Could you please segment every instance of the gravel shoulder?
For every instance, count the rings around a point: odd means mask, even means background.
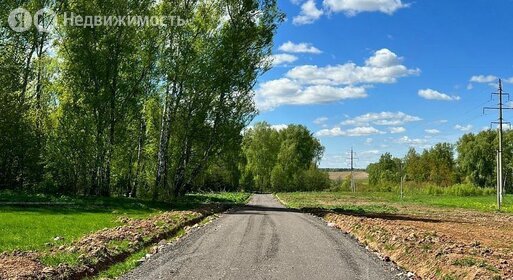
[[[271,195],[254,195],[247,206],[229,211],[210,224],[192,232],[175,243],[165,248],[135,270],[125,275],[122,279],[296,279],[403,279],[402,272],[390,263],[385,262],[361,246],[356,241],[337,229],[328,227],[321,219],[308,214],[300,213],[284,207]]]

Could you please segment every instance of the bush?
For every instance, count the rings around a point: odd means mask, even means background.
[[[449,195],[465,197],[476,196],[481,196],[490,195],[495,193],[495,189],[491,188],[482,188],[475,186],[471,184],[458,184],[448,187],[428,186],[430,187],[426,190],[427,194],[434,195]]]
[[[328,173],[320,171],[316,166],[312,164],[310,168],[303,173],[302,180],[303,188],[308,191],[317,191],[324,190],[330,187],[330,181]]]

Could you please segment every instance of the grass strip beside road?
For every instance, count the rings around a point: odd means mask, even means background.
[[[294,193],[279,193],[276,195],[286,202],[287,206],[293,208],[320,208],[333,210],[362,212],[375,213],[397,213],[398,209],[405,208],[410,206],[415,207],[420,206],[433,207],[445,209],[458,209],[456,208],[485,212],[496,212],[496,200],[495,196],[471,196],[465,197],[446,195],[408,194],[401,198],[399,194],[391,192],[359,192],[355,193],[349,192],[296,192]],[[502,212],[509,213],[513,213],[513,195],[505,195]]]
[[[15,248],[17,252],[0,254],[0,278],[25,277],[29,279],[40,277],[58,278],[63,275],[71,275],[75,279],[93,275],[108,268],[114,264],[121,263],[110,274],[133,266],[133,254],[141,254],[154,244],[175,236],[182,232],[184,228],[200,222],[210,215],[220,212],[232,206],[246,203],[251,195],[243,193],[224,193],[220,194],[199,194],[189,195],[171,204],[153,204],[148,202],[122,199],[108,199],[100,203],[102,207],[98,207],[98,202],[86,204],[79,200],[73,201],[75,207],[62,209],[50,208],[15,208],[11,206],[2,208],[1,216],[8,217],[12,215],[12,219],[0,220],[0,224],[11,226],[15,216],[28,215],[10,228],[6,236],[2,236],[4,248]],[[32,239],[18,239],[12,237],[22,227],[37,237]],[[34,252],[21,249],[30,247]],[[124,262],[128,259],[128,265]]]
[[[8,193],[1,193],[0,197],[0,252],[19,250],[23,251],[34,250],[43,251],[52,246],[58,246],[70,244],[82,236],[106,228],[120,226],[119,217],[125,217],[136,219],[143,219],[165,211],[197,209],[205,204],[215,203],[228,204],[245,204],[250,194],[237,193],[191,194],[170,203],[163,203],[123,198],[73,198],[63,197],[59,198],[43,196],[32,196]],[[34,201],[43,204],[34,205]],[[31,204],[22,204],[29,201]],[[13,206],[13,202],[19,203]],[[1,204],[3,202],[12,204]]]

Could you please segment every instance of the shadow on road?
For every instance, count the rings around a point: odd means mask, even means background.
[[[367,211],[363,209],[352,210],[341,208],[328,209],[316,208],[306,208],[296,209],[281,207],[273,207],[258,205],[246,205],[234,209],[226,214],[231,215],[265,215],[265,212],[277,212],[300,213],[310,213],[321,217],[329,213],[333,213],[346,215],[355,217],[370,218],[374,218],[393,221],[410,221],[434,223],[445,222],[442,220],[429,218],[410,216],[398,214],[386,213],[379,213]],[[462,221],[456,221],[460,223],[465,223]]]

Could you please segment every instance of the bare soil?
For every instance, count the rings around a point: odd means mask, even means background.
[[[339,172],[328,172],[329,174],[329,178],[332,180],[344,180],[350,176],[351,172],[347,171],[341,171]],[[368,179],[368,173],[363,171],[355,171],[353,175],[356,180],[363,180]]]
[[[409,205],[399,209],[399,214],[348,214],[323,211],[315,214],[323,216],[329,223],[352,235],[371,249],[381,254],[384,259],[390,259],[406,270],[413,271],[419,278],[426,279],[513,279],[513,214],[485,213],[465,210],[443,209]]]

